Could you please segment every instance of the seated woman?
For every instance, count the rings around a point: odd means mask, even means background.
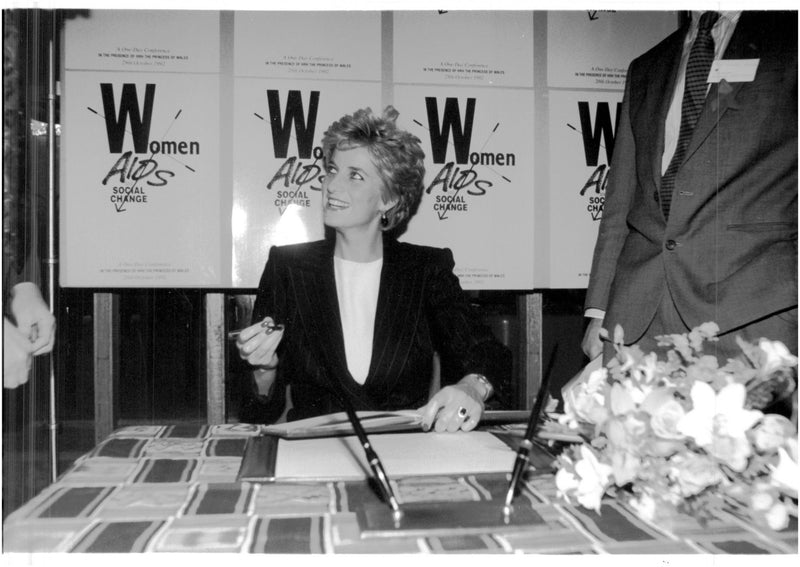
[[[424,155],[418,138],[396,127],[397,111],[390,105],[381,117],[364,108],[333,123],[322,138],[326,174],[322,182],[323,216],[329,238],[309,243],[272,247],[258,289],[251,326],[242,331],[236,343],[241,357],[253,366],[254,390],[241,409],[240,420],[265,424],[278,418],[284,409],[285,389],[289,385],[293,406],[288,415],[289,421],[341,411],[340,392],[348,396],[356,410],[388,410],[422,408],[423,428],[444,431],[471,430],[480,422],[486,400],[507,401],[510,388],[510,352],[476,319],[453,271],[454,261],[450,250],[402,243],[395,240],[419,204],[424,188]],[[459,369],[457,377],[442,376],[443,388],[429,400],[434,351],[440,353],[444,367]],[[265,333],[261,320],[284,325],[283,329]]]

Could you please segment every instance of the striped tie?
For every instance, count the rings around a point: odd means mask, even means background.
[[[714,41],[711,33],[711,29],[719,17],[717,12],[709,11],[703,13],[700,19],[698,32],[691,49],[685,73],[685,87],[681,110],[681,120],[678,140],[675,152],[666,171],[662,177],[659,195],[661,206],[665,219],[668,219],[672,196],[675,185],[675,178],[678,170],[685,156],[686,150],[704,103],[707,89],[707,79],[714,57]]]

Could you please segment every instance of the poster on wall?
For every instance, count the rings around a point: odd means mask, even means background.
[[[67,20],[65,27],[65,69],[144,72],[218,72],[220,57],[220,33],[219,12],[214,11],[126,10],[88,10],[85,15],[79,15]],[[176,30],[192,30],[192,33],[176,33]]]
[[[645,52],[678,28],[678,17],[675,11],[659,11],[576,10],[572,11],[547,11],[547,66],[549,87],[604,89],[623,90],[628,66],[633,59]]]
[[[324,174],[321,144],[323,134],[332,122],[363,107],[370,107],[377,113],[381,108],[381,82],[327,82],[276,80],[257,78],[236,78],[234,88],[233,197],[231,220],[233,245],[232,264],[232,282],[235,287],[257,288],[271,246],[316,240],[323,237],[320,176]]]
[[[236,11],[234,22],[234,74],[240,76],[304,79],[353,80],[381,80],[381,13],[377,11],[328,11],[286,12],[266,11],[258,12]]]
[[[394,79],[396,83],[439,84],[472,86],[533,87],[533,13],[508,11],[403,11],[393,12],[394,26]]]
[[[60,282],[66,287],[152,287],[211,286],[221,285],[220,235],[219,110],[220,21],[218,11],[119,10],[89,10],[65,21],[64,76],[61,101],[62,123],[60,181]],[[174,33],[176,29],[193,29],[191,34]]]
[[[61,284],[67,287],[163,287],[220,285],[219,99],[219,79],[217,74],[128,73],[83,71],[66,71],[64,85],[60,197]]]
[[[529,289],[533,287],[533,222],[534,204],[533,167],[533,94],[526,90],[395,85],[395,105],[400,112],[399,125],[420,138],[426,157],[425,191],[419,208],[401,239],[413,243],[450,248],[454,254],[457,274],[464,289]]]
[[[550,272],[549,288],[585,288],[588,284],[593,251],[602,214],[607,180],[614,148],[615,130],[623,96],[623,92],[589,92],[559,91],[557,96],[551,96],[549,101],[550,147],[560,149],[550,152],[549,212]]]
[[[257,286],[271,246],[314,240],[323,237],[320,176],[324,173],[320,143],[324,132],[332,122],[363,107],[370,107],[379,113],[382,107],[382,72],[381,13],[376,11],[270,12],[236,12],[234,16],[233,166],[231,282],[234,287],[253,288]]]

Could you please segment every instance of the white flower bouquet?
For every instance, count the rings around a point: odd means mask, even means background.
[[[762,412],[767,403],[792,394],[796,385],[797,360],[782,343],[763,339],[756,345],[739,341],[744,356],[720,367],[715,356],[703,354],[703,342],[716,340],[717,324],[706,323],[686,334],[657,337],[660,346],[668,347],[666,360],[658,360],[656,353],[643,353],[638,346],[624,347],[621,328],[615,331],[616,358],[580,383],[571,385],[565,399],[565,412],[558,421],[571,428],[588,432],[585,443],[572,445],[559,456],[556,483],[561,497],[599,512],[602,496],[609,494],[628,499],[633,509],[645,519],[666,519],[677,511],[689,513],[703,521],[720,509],[727,509],[778,531],[788,526],[790,515],[797,515],[798,479],[798,455],[797,426],[784,416]]]

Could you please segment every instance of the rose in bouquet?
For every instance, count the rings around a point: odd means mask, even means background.
[[[585,443],[572,446],[559,456],[556,482],[560,495],[599,512],[603,494],[627,498],[634,509],[645,518],[682,511],[695,515],[701,522],[723,507],[776,530],[787,527],[790,515],[797,515],[798,465],[797,426],[784,416],[763,412],[769,403],[792,394],[797,380],[797,360],[782,343],[763,339],[753,345],[740,340],[742,356],[720,367],[715,356],[703,353],[703,344],[715,340],[718,329],[715,323],[706,323],[688,333],[657,337],[659,345],[666,348],[666,359],[659,359],[656,353],[645,353],[637,346],[624,346],[621,328],[614,331],[616,357],[606,367],[595,371],[583,382],[570,386],[561,423],[584,432]]]

